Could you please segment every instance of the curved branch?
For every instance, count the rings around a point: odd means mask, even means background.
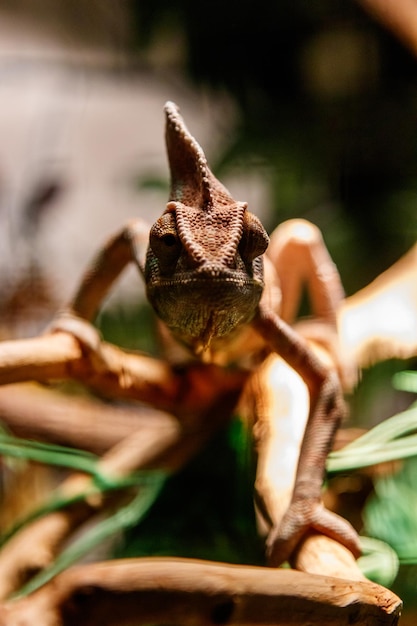
[[[110,397],[138,399],[156,406],[171,404],[178,391],[180,380],[173,372],[171,367],[160,360],[124,351],[111,344],[101,341],[98,351],[84,351],[75,337],[66,332],[56,332],[39,337],[0,343],[0,384],[6,384],[34,380],[42,382],[53,380],[75,379],[84,383]]]
[[[402,41],[414,55],[417,55],[417,6],[414,0],[357,0],[366,11]]]
[[[40,337],[28,339],[0,342],[0,385],[34,380],[40,382],[47,382],[53,380],[77,380],[106,397],[110,398],[138,400],[150,404],[153,408],[176,413],[182,417],[201,412],[201,407],[210,406],[224,394],[238,393],[247,377],[247,373],[237,370],[226,370],[218,366],[196,363],[179,372],[167,362],[141,354],[125,351],[110,343],[100,342],[95,350],[85,350],[74,336],[66,332],[57,331]]]
[[[0,615],[0,626],[43,624],[41,626],[88,626],[116,626],[161,623],[213,626],[221,624],[230,626],[259,624],[327,626],[345,626],[365,623],[369,626],[396,626],[402,606],[400,599],[390,591],[370,582],[355,582],[285,570],[229,565],[184,559],[145,558],[100,563],[70,568],[30,597],[4,606]]]
[[[166,417],[163,425],[157,422],[130,434],[103,455],[98,464],[99,472],[111,479],[126,475],[138,469],[160,468],[171,472],[177,470],[196,454],[221,426],[226,424],[236,403],[236,394],[233,388],[231,393],[220,389],[218,397],[212,390],[212,399],[205,408],[188,416],[184,424],[178,419]],[[77,527],[98,511],[116,502],[104,499],[99,491],[95,491],[93,497],[79,501],[67,509],[49,514],[26,527],[9,540],[0,553],[0,598],[4,598],[18,589],[33,574],[50,564],[66,539]],[[63,497],[84,496],[85,492],[93,487],[90,477],[80,475],[72,475],[59,487],[59,495]],[[208,380],[204,379],[200,386],[209,385],[213,382],[209,376]],[[189,393],[195,393],[192,384]]]
[[[0,420],[15,436],[82,449],[100,455],[104,453],[124,438],[140,429],[162,427],[173,420],[172,415],[144,406],[122,406],[112,403],[107,403],[94,398],[69,395],[42,385],[21,383],[0,386]]]

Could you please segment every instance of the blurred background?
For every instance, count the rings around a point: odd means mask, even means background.
[[[162,212],[168,193],[168,173],[163,136],[163,105],[168,98],[178,103],[189,128],[203,147],[213,170],[238,199],[249,201],[249,209],[260,217],[269,231],[285,218],[304,217],[319,225],[349,295],[360,289],[407,251],[416,240],[417,142],[417,67],[414,53],[366,11],[361,3],[326,0],[191,1],[143,0],[1,0],[0,13],[0,337],[31,336],[43,330],[54,313],[70,296],[87,262],[103,241],[129,218],[139,216],[151,222]],[[365,372],[352,403],[351,424],[368,427],[408,405],[412,396],[391,390],[391,376],[406,365],[390,362]],[[139,277],[128,271],[100,320],[106,330],[117,317],[123,329],[110,330],[120,343],[152,350],[135,319],[148,319]],[[412,598],[417,590],[416,568],[408,566],[397,580],[399,593]]]
[[[163,137],[163,103],[169,98],[179,104],[189,127],[205,149],[213,169],[239,198],[245,199],[270,229],[285,218],[299,216],[313,220],[323,231],[328,246],[340,270],[347,293],[353,293],[387,267],[414,243],[416,227],[414,204],[416,152],[416,64],[413,56],[394,36],[374,21],[358,4],[324,0],[313,3],[261,0],[255,7],[250,2],[165,2],[161,0],[74,2],[0,1],[0,134],[1,294],[23,281],[29,265],[49,297],[58,303],[67,298],[86,262],[98,245],[129,217],[140,215],[151,222],[165,204],[168,176]]]

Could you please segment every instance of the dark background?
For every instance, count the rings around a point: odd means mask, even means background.
[[[161,26],[179,30],[184,44],[183,69],[196,85],[227,91],[232,95],[241,111],[240,128],[218,168],[226,168],[230,160],[268,165],[274,194],[274,213],[270,226],[285,218],[299,216],[310,218],[321,226],[338,264],[348,291],[356,290],[392,262],[415,241],[416,143],[416,86],[417,68],[415,59],[394,37],[377,24],[355,2],[321,1],[202,2],[143,0],[133,4],[138,50],[145,51],[160,31]]]

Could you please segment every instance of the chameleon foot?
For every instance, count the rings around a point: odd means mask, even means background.
[[[102,339],[98,330],[89,322],[69,312],[62,312],[54,319],[47,329],[47,333],[64,332],[72,335],[80,344],[83,351],[97,355],[100,353],[100,348]]]
[[[358,536],[351,524],[338,515],[326,509],[321,502],[316,503],[306,502],[306,500],[298,500],[291,504],[280,525],[272,528],[267,540],[267,550],[268,564],[273,567],[277,567],[282,563],[289,560],[304,537],[311,532],[320,533],[340,543],[350,550],[356,559],[361,553]]]

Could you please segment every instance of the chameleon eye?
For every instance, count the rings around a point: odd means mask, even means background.
[[[242,236],[238,247],[243,260],[250,263],[256,258],[262,255],[266,250],[269,243],[269,239],[266,232],[258,218],[249,212],[245,212],[243,226]]]
[[[171,233],[167,233],[167,234],[161,236],[161,240],[165,245],[166,246],[170,248],[176,245],[178,241],[178,237]]]
[[[168,213],[159,218],[152,227],[150,231],[149,242],[151,249],[158,260],[161,272],[166,273],[173,272],[182,249],[182,245],[177,233],[175,218],[173,214]]]

